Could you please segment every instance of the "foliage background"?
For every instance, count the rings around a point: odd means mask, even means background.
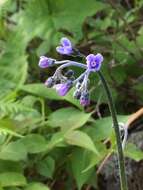
[[[101,52],[105,59],[102,70],[111,87],[112,93],[118,114],[119,121],[126,122],[129,114],[137,110],[142,106],[143,80],[143,22],[142,14],[143,8],[143,0],[126,1],[82,0],[15,0],[1,0],[0,3],[0,190],[68,190],[93,188],[94,189],[103,189],[98,186],[98,177],[96,173],[105,156],[110,153],[116,151],[111,119],[109,113],[107,102],[103,89],[96,75],[91,76],[91,105],[83,110],[77,101],[73,99],[71,92],[63,98],[59,97],[52,89],[48,89],[42,84],[48,76],[51,76],[55,69],[42,70],[38,68],[39,55],[46,55],[59,59],[65,59],[56,53],[55,49],[61,37],[66,36],[85,54]],[[138,161],[142,160],[143,152],[134,145],[129,143],[125,151],[126,156]],[[104,139],[109,139],[111,143],[110,147],[106,146]],[[80,68],[76,70],[77,75],[81,72]],[[97,149],[100,154],[97,154]]]

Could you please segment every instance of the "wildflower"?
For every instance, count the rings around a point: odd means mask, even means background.
[[[61,45],[56,48],[56,51],[61,54],[65,55],[69,55],[73,53],[73,50],[72,45],[69,39],[64,37],[65,38],[62,38],[60,42],[61,42]]]
[[[101,66],[101,64],[103,61],[103,56],[99,53],[95,55],[93,54],[89,54],[86,58],[87,62],[87,66],[90,72],[91,71],[95,71],[93,72],[98,71],[99,71]]]
[[[39,67],[44,68],[46,68],[53,65],[55,61],[54,59],[49,58],[45,56],[41,56],[39,62]]]
[[[53,89],[54,88],[55,88],[57,92],[60,96],[65,96],[68,92],[72,86],[72,81],[66,81],[68,82],[54,85]]]
[[[89,93],[87,92],[83,92],[81,95],[80,99],[80,103],[82,106],[86,106],[90,104]]]
[[[90,96],[88,88],[89,78],[90,73],[92,72],[99,71],[101,66],[101,64],[103,61],[103,56],[99,53],[95,55],[93,54],[88,55],[86,58],[87,65],[75,61],[67,60],[59,61],[43,56],[40,57],[39,66],[42,68],[44,68],[55,65],[60,65],[57,69],[53,76],[48,78],[45,82],[46,87],[53,87],[57,92],[60,96],[65,96],[71,88],[73,85],[76,88],[73,94],[74,99],[79,99],[80,103],[82,106],[86,106],[90,104]],[[77,50],[72,45],[70,41],[70,40],[65,37],[61,39],[60,44],[56,49],[60,54],[68,55],[72,54],[77,55],[77,56],[82,55],[82,57],[86,57]],[[65,68],[75,66],[84,69],[84,71],[80,76],[76,78],[75,76],[76,76],[73,70],[69,69],[68,70]],[[66,69],[66,71],[63,70]]]

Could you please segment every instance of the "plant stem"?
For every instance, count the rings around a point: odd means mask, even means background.
[[[120,182],[121,190],[128,190],[127,181],[125,172],[125,168],[124,157],[122,147],[122,143],[121,138],[120,131],[117,119],[115,107],[113,101],[112,96],[107,83],[104,77],[100,71],[97,72],[99,76],[106,93],[108,100],[109,107],[111,114],[112,118],[115,131],[116,141],[117,145],[118,159],[119,166]]]

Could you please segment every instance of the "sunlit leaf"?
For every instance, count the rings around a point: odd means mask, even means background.
[[[27,151],[25,147],[20,141],[15,141],[17,142],[12,142],[7,145],[3,146],[0,152],[0,159],[7,160],[17,161],[21,160],[25,160],[27,156]]]
[[[75,145],[89,150],[99,155],[99,153],[94,144],[91,138],[85,133],[81,131],[71,131],[66,134],[65,135],[65,139],[67,143],[71,145]]]
[[[27,183],[25,178],[21,173],[11,172],[4,172],[6,173],[1,173],[0,176],[0,183],[2,187],[15,186],[25,186]]]
[[[48,120],[48,124],[53,127],[62,127],[62,129],[67,130],[72,130],[80,127],[84,125],[89,119],[91,115],[91,113],[85,113],[78,110],[74,108],[70,108],[71,107],[67,108],[63,108],[56,111],[49,115]]]

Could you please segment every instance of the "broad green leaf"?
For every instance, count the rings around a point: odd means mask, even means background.
[[[25,160],[27,156],[27,151],[24,145],[19,141],[15,141],[17,142],[12,142],[7,145],[6,145],[1,148],[0,155],[0,159],[5,160],[17,161],[21,160]]]
[[[34,38],[32,37],[38,36],[45,39],[47,38],[49,39],[51,44],[51,39],[54,38],[55,33],[61,29],[63,29],[73,33],[74,37],[78,38],[78,39],[82,37],[82,25],[86,18],[95,14],[99,11],[105,8],[105,4],[101,2],[94,0],[79,0],[74,2],[74,4],[72,0],[63,0],[53,1],[51,0],[47,1],[45,0],[41,1],[35,0],[31,0],[33,1],[28,1],[26,6],[25,7],[25,11],[21,11],[15,16],[14,21],[18,23],[20,28],[22,28],[25,32],[25,33],[29,34],[29,39]],[[50,32],[52,31],[51,35],[49,37],[49,32]],[[82,9],[81,7],[82,4]]]
[[[91,152],[87,151],[88,150],[75,149],[72,154],[71,159],[71,164],[72,172],[77,184],[79,190],[80,190],[83,185],[84,184],[89,180],[92,175],[94,171],[94,168],[91,169],[86,172],[83,173],[83,171],[89,164],[90,160]]]
[[[135,144],[129,143],[126,145],[125,152],[125,156],[126,156],[135,160],[135,161],[139,161],[143,159],[143,151],[136,146]]]
[[[41,183],[35,182],[36,183],[32,183],[27,186],[24,190],[50,190],[48,186]]]
[[[20,173],[23,172],[23,164],[22,166],[21,162],[17,162],[6,160],[0,160],[0,173],[7,172],[16,172]]]
[[[68,130],[72,130],[80,127],[84,125],[89,119],[91,115],[91,113],[85,113],[74,108],[61,108],[63,109],[59,109],[54,112],[53,113],[49,115],[48,120],[48,124],[53,127],[61,127],[66,131]]]
[[[37,171],[38,171],[40,175],[50,178],[52,178],[55,167],[55,162],[53,158],[49,156],[47,157],[43,160],[42,160],[37,163]]]
[[[27,183],[25,178],[21,173],[11,172],[3,172],[5,173],[1,173],[0,176],[0,183],[2,187],[15,186],[25,186]]]
[[[37,153],[45,151],[47,148],[47,143],[43,136],[36,134],[30,134],[26,136],[20,140],[21,142],[22,143],[23,143],[26,148],[27,152],[32,153]]]
[[[23,85],[21,88],[21,90],[25,91],[34,95],[38,96],[52,100],[64,100],[69,102],[73,104],[74,105],[75,105],[81,109],[81,105],[80,105],[79,101],[73,98],[73,90],[75,89],[71,89],[67,95],[63,97],[58,95],[56,91],[54,90],[56,89],[51,88],[47,88],[44,84],[40,84],[36,83],[37,84],[31,84]]]
[[[56,92],[55,90],[51,88],[47,88],[44,84],[29,84],[27,85],[23,85],[21,88],[21,90],[25,91],[32,94],[45,98],[55,100],[60,100],[61,98]]]
[[[96,148],[91,138],[85,133],[81,131],[71,131],[65,134],[65,140],[68,144],[73,145],[75,145],[89,150],[99,155],[99,153]]]
[[[99,155],[98,156],[94,154],[91,155],[90,158],[88,166],[82,171],[85,172],[86,172],[95,166],[97,166],[101,161],[102,163],[102,161],[107,155],[107,154],[111,151],[107,149],[106,146],[107,145],[105,145],[100,142],[96,143],[95,144],[95,145],[97,148],[99,152]]]
[[[55,147],[61,147],[62,146],[63,148],[64,144],[64,134],[62,132],[58,132],[53,134],[51,139],[49,143],[48,144],[48,149],[50,150],[54,148]]]
[[[92,123],[90,127],[85,129],[86,132],[91,136],[94,141],[98,141],[103,140],[107,138],[111,138],[110,137],[112,134],[113,129],[114,131],[113,126],[112,118],[110,117],[104,117],[106,118],[99,119]],[[126,123],[128,119],[128,116],[124,116],[120,115],[117,116],[119,124],[120,122],[122,123]]]

